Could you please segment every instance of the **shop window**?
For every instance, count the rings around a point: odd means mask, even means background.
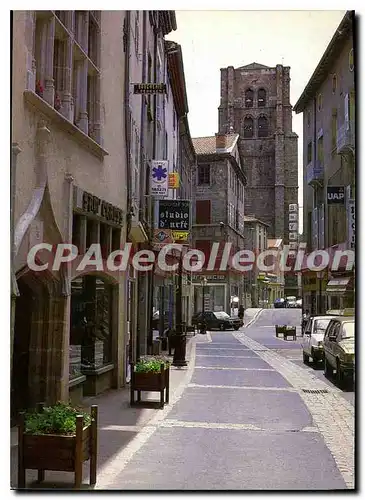
[[[253,107],[253,103],[254,93],[252,89],[247,89],[245,92],[245,107],[247,108],[251,108]]]
[[[101,251],[103,259],[107,259],[110,249],[110,231],[111,229],[109,225],[105,224],[100,224],[100,241]]]
[[[80,249],[82,245],[81,240],[81,216],[77,214],[73,214],[72,236],[72,244],[74,245],[79,249]]]
[[[250,117],[246,117],[244,120],[244,138],[252,138],[253,136],[253,119]]]
[[[69,373],[70,379],[75,378],[91,370],[94,370],[108,364],[112,361],[112,286],[102,279],[98,277],[89,275],[77,278],[71,283],[71,310],[70,333],[70,350]]]

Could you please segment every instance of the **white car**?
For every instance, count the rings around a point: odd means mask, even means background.
[[[305,329],[302,340],[303,358],[303,363],[308,363],[310,358],[312,358],[313,365],[323,361],[324,358],[323,345],[324,334],[329,323],[335,316],[325,315],[327,316],[314,316],[310,317]]]
[[[295,296],[288,296],[287,298],[286,296],[287,306],[289,308],[296,308],[297,306],[296,300],[297,302],[297,300]]]

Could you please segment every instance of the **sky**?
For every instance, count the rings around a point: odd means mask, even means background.
[[[268,11],[210,11],[176,11],[177,29],[165,38],[179,43],[182,47],[189,111],[188,117],[190,130],[192,137],[207,136],[214,135],[218,130],[218,108],[220,101],[220,69],[229,66],[238,67],[255,62],[271,67],[281,64],[291,67],[291,105],[295,105],[323,54],[335,31],[345,14],[346,10]],[[298,157],[299,205],[302,206],[302,186],[303,182],[302,157],[302,114],[293,114],[293,131],[298,134]]]

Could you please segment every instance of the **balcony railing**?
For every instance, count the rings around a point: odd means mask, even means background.
[[[317,185],[321,185],[323,183],[324,175],[324,165],[318,160],[314,160],[308,164],[306,168],[306,174],[307,184],[313,186]]]
[[[337,154],[344,154],[353,153],[355,149],[355,123],[352,121],[344,124],[338,129],[337,138]]]

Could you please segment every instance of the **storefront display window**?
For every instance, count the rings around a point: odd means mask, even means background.
[[[88,371],[97,369],[111,362],[111,329],[112,287],[102,279],[95,276],[90,275],[74,279],[71,285],[71,314],[70,337],[70,356],[69,371],[70,379],[82,375],[85,370]]]

